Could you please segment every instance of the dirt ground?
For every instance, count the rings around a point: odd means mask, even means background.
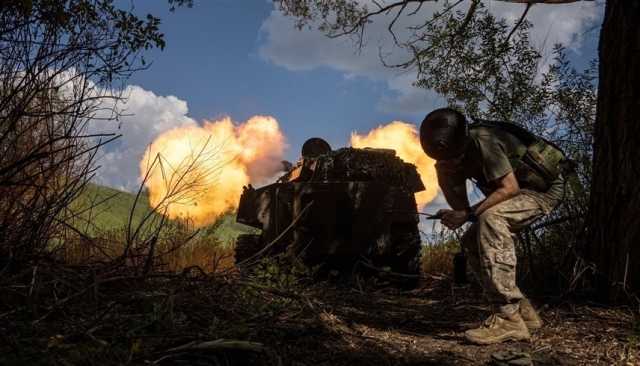
[[[481,294],[468,287],[453,287],[446,280],[431,282],[416,290],[405,292],[389,289],[369,293],[343,289],[323,292],[313,299],[320,303],[318,316],[312,320],[301,321],[295,326],[287,319],[274,325],[274,331],[282,332],[283,338],[274,347],[285,349],[293,355],[305,349],[315,351],[298,358],[296,365],[477,365],[488,364],[493,353],[506,350],[522,351],[530,354],[536,365],[631,365],[640,364],[637,344],[632,332],[633,315],[629,310],[600,308],[586,305],[566,305],[542,308],[541,313],[546,326],[534,332],[532,342],[516,342],[487,346],[478,346],[466,343],[463,338],[463,331],[477,325],[491,313],[481,300]],[[296,334],[294,339],[285,341],[291,333]],[[307,321],[308,325],[300,329]]]
[[[0,313],[0,365],[40,364],[53,365],[252,365],[484,365],[488,364],[493,353],[506,350],[524,351],[532,356],[535,365],[640,365],[638,323],[630,308],[606,308],[593,305],[564,303],[542,307],[541,314],[545,322],[544,328],[534,332],[532,341],[486,346],[470,345],[463,340],[463,331],[477,325],[491,313],[483,303],[481,294],[472,287],[456,287],[446,278],[427,278],[415,290],[405,291],[390,287],[363,287],[354,285],[278,283],[241,279],[236,276],[167,275],[140,281],[125,278],[104,283],[89,296],[87,291],[56,300],[33,314],[33,306],[17,307]]]

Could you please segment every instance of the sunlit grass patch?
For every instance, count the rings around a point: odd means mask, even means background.
[[[425,244],[422,250],[421,268],[424,274],[451,274],[453,271],[453,258],[456,253],[460,251],[460,245],[456,240],[451,239]]]

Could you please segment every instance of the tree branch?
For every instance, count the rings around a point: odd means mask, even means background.
[[[495,0],[498,1],[507,2],[511,3],[528,4],[563,4],[572,3],[580,1],[595,1],[593,0]]]
[[[464,19],[452,38],[452,41],[455,41],[457,37],[463,34],[468,25],[471,21],[475,13],[480,2],[480,0],[472,0],[468,11]]]
[[[523,13],[519,19],[516,23],[514,27],[505,39],[504,44],[507,45],[511,37],[524,21],[530,9],[533,4],[531,3],[527,3],[526,7]]]
[[[354,33],[358,28],[363,27],[369,20],[371,18],[377,15],[388,12],[397,7],[403,7],[399,12],[400,13],[407,7],[409,3],[423,3],[428,1],[433,2],[438,0],[401,0],[382,7],[378,4],[375,4],[380,8],[373,12],[369,12],[364,15],[357,20],[352,26],[346,29],[341,32],[333,34],[327,34],[331,38],[337,38],[346,35]]]

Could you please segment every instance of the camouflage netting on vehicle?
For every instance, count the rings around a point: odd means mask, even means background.
[[[305,160],[304,165],[314,173],[301,181],[374,181],[392,186],[406,188],[412,192],[418,192],[425,189],[414,165],[406,162],[397,157],[394,150],[386,149],[373,149],[341,148],[312,160]]]
[[[395,150],[343,148],[319,157],[318,168],[315,175],[326,181],[342,180],[347,181],[375,181],[388,184],[392,186],[403,186],[414,192],[425,189],[422,183],[414,165],[403,161],[395,155]]]

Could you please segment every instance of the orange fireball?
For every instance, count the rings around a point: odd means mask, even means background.
[[[170,218],[188,218],[199,227],[214,222],[219,216],[236,207],[244,185],[264,182],[282,169],[281,163],[286,143],[277,121],[273,117],[263,116],[256,116],[241,124],[233,123],[229,117],[216,121],[205,121],[202,126],[192,125],[181,127],[164,132],[155,139],[147,149],[140,165],[141,176],[149,192],[150,205],[158,207]]]
[[[365,135],[360,135],[354,132],[351,136],[351,146],[358,148],[370,147],[373,148],[383,148],[394,149],[399,157],[403,160],[415,165],[427,190],[416,193],[416,200],[420,210],[434,199],[438,192],[437,176],[435,170],[435,161],[427,156],[422,150],[419,139],[419,135],[415,126],[408,123],[398,121],[394,121],[386,125],[377,127]]]

